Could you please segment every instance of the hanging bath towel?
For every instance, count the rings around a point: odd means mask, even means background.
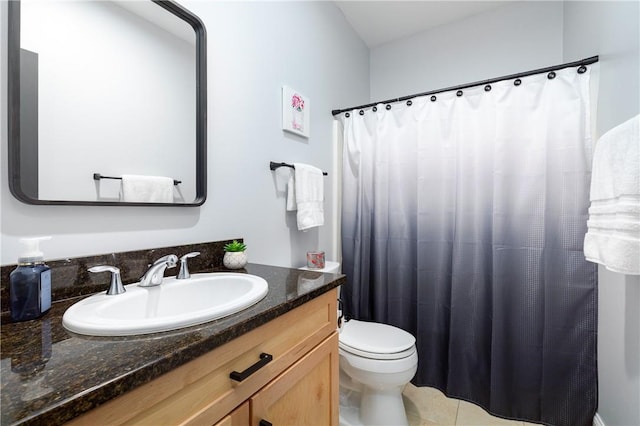
[[[295,175],[294,183],[295,187],[295,206],[297,210],[297,225],[299,230],[306,230],[315,227],[324,225],[324,215],[323,204],[324,198],[323,175],[322,170],[313,166],[301,163],[294,163]]]
[[[604,265],[609,270],[623,274],[640,275],[640,116],[637,116],[603,134],[596,146],[593,165],[588,227],[584,242],[584,252],[587,260]]]

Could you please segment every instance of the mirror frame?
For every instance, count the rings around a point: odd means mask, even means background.
[[[206,51],[206,31],[203,23],[198,17],[180,5],[170,0],[149,0],[186,22],[194,29],[196,37],[196,157],[195,161],[196,173],[196,197],[193,203],[155,203],[103,201],[43,200],[34,198],[24,193],[21,186],[21,169],[20,160],[21,156],[20,135],[20,0],[8,1],[8,162],[9,188],[14,197],[27,204],[40,205],[114,206],[152,206],[193,207],[202,205],[206,201],[207,191],[207,74]]]

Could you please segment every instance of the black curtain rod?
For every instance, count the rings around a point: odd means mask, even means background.
[[[566,68],[578,66],[586,66],[598,62],[599,56],[594,56],[577,61],[539,69],[524,72],[486,80],[430,91],[377,102],[343,109],[332,110],[332,115],[337,115],[344,112],[372,107],[381,104],[388,104],[412,99],[418,97],[456,90],[460,90],[481,85],[492,84],[501,81],[525,77],[538,74],[560,70]]]

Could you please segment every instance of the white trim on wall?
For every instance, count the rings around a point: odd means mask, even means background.
[[[337,120],[333,120],[333,139],[332,143],[333,153],[333,165],[334,175],[332,181],[333,188],[332,193],[334,195],[333,206],[333,218],[332,241],[333,245],[332,250],[336,258],[333,260],[342,263],[341,242],[341,206],[342,192],[341,188],[342,176],[342,160],[343,138],[343,133],[342,124]]]

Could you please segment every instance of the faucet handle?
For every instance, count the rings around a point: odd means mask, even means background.
[[[181,261],[186,259],[195,257],[200,255],[202,253],[198,252],[191,252],[184,255],[180,258]]]
[[[116,267],[108,265],[98,265],[100,266],[95,266],[88,269],[89,272],[96,273],[103,272],[107,272],[107,271],[112,273],[111,278],[110,286],[106,293],[108,295],[115,295],[124,293],[126,290],[123,285],[121,279],[120,273],[120,269]]]
[[[176,279],[186,279],[190,278],[190,271],[189,273],[187,261],[190,258],[192,258],[200,255],[200,252],[191,252],[184,255],[180,258],[180,269]]]

